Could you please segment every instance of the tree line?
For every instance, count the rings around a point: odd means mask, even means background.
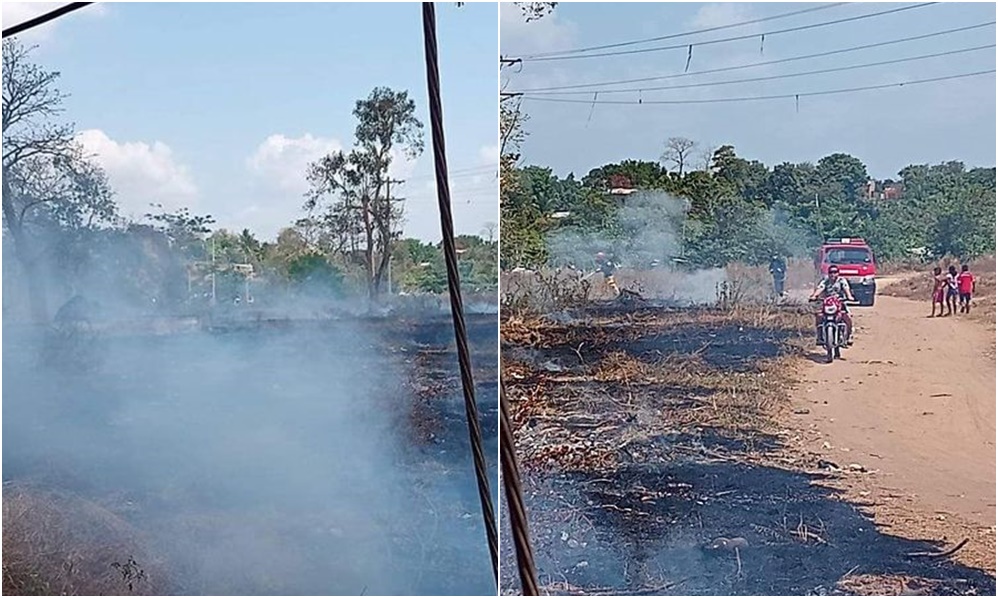
[[[774,255],[809,257],[824,238],[860,236],[867,240],[880,260],[952,256],[962,259],[995,253],[995,168],[968,168],[961,161],[910,165],[900,170],[894,179],[874,180],[861,160],[846,153],[833,153],[816,162],[784,163],[771,166],[738,155],[731,144],[714,147],[683,137],[668,137],[659,160],[633,159],[594,168],[579,180],[572,173],[562,179],[542,165],[520,166],[520,148],[527,135],[525,126],[529,118],[515,96],[500,95],[500,200],[501,240],[500,264],[503,269],[541,266],[552,262],[553,244],[574,240],[600,238],[609,246],[627,247],[627,243],[612,243],[635,234],[635,210],[628,210],[631,193],[640,190],[638,214],[673,221],[650,224],[659,231],[670,229],[668,248],[681,266],[696,268],[724,265],[733,261],[762,264]],[[525,20],[544,18],[558,5],[553,3],[517,3]],[[661,209],[646,205],[657,198],[671,204]],[[674,210],[674,200],[680,200],[682,210]],[[627,262],[631,256],[620,255],[615,260]],[[500,70],[512,65],[502,61]]]
[[[365,296],[374,302],[387,292],[440,293],[446,288],[446,272],[440,245],[402,237],[404,199],[396,193],[404,181],[390,178],[392,159],[416,157],[422,150],[422,128],[407,92],[378,87],[352,111],[357,120],[354,148],[347,152],[333,152],[312,163],[302,175],[308,184],[301,218],[282,229],[274,241],[261,241],[248,229],[238,233],[216,228],[212,215],[191,213],[188,209],[168,211],[154,204],[142,219],[123,218],[106,173],[78,143],[73,126],[61,120],[66,94],[57,87],[59,75],[31,61],[32,48],[9,39],[3,41],[3,182],[2,205],[4,250],[15,259],[4,263],[4,313],[24,313],[39,323],[49,320],[56,305],[73,296],[88,294],[129,306],[178,312],[201,309],[224,303],[304,296],[326,299]],[[476,292],[496,286],[498,242],[492,231],[457,237],[464,285]]]
[[[513,101],[505,101],[502,110],[503,148],[501,211],[502,230],[501,267],[535,267],[549,262],[551,237],[569,231],[612,238],[628,234],[619,217],[634,191],[660,192],[685,204],[674,224],[682,263],[698,268],[724,265],[736,261],[759,265],[774,255],[809,257],[824,238],[849,236],[866,238],[879,258],[888,260],[949,255],[963,259],[995,252],[995,168],[968,168],[960,161],[906,166],[892,179],[874,180],[861,160],[846,153],[833,153],[814,163],[783,163],[771,166],[738,155],[731,144],[706,150],[693,140],[677,137],[667,140],[660,160],[627,160],[594,168],[578,180],[573,173],[562,179],[544,166],[518,166],[518,147],[524,138],[523,125],[526,119]],[[626,263],[628,255],[616,256]]]

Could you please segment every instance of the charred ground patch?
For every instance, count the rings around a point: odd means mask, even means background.
[[[934,543],[895,537],[876,527],[862,506],[848,503],[821,481],[832,475],[863,475],[830,471],[814,455],[790,456],[783,450],[789,439],[772,417],[782,406],[810,332],[809,315],[796,308],[656,310],[612,307],[539,318],[506,318],[502,327],[504,365],[541,582],[551,594],[763,594],[899,593],[903,590],[953,594],[994,592],[994,578],[982,571],[923,555],[939,549]],[[504,592],[516,591],[516,572],[509,540],[502,559]],[[739,550],[711,549],[733,538]]]
[[[558,475],[544,481],[533,477],[528,487],[532,524],[542,581],[551,594],[593,593],[703,595],[799,595],[897,593],[919,589],[929,594],[986,594],[994,591],[994,579],[982,571],[938,559],[910,556],[940,550],[934,542],[905,539],[878,531],[870,516],[819,485],[821,477],[753,464],[702,455],[661,463],[628,464],[613,475],[599,478],[579,473]],[[738,551],[722,547],[723,539],[740,541]]]

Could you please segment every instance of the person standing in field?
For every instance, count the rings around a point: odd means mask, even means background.
[[[769,272],[773,278],[774,290],[777,297],[782,299],[784,292],[787,270],[786,260],[774,253],[771,257]]]
[[[946,298],[947,316],[951,315],[957,312],[958,284],[957,278],[958,274],[956,267],[952,265],[949,265],[946,277],[946,288],[945,286]]]
[[[612,259],[607,257],[606,253],[600,252],[595,255],[596,270],[602,273],[607,284],[611,289],[616,297],[620,296],[621,292],[616,282],[615,277],[617,266]]]
[[[975,278],[969,271],[969,266],[963,263],[960,274],[957,277],[957,281],[959,296],[960,312],[969,314],[970,310],[972,295],[976,288],[976,282]]]
[[[945,296],[946,277],[943,276],[941,267],[936,266],[933,271],[932,311],[930,317],[936,317],[935,309],[937,304],[939,305],[939,316],[943,316],[943,312]]]

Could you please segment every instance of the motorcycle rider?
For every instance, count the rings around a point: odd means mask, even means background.
[[[620,296],[621,292],[615,280],[614,274],[618,266],[602,252],[598,252],[595,257],[595,261],[597,270],[602,273],[608,285],[614,292],[616,297]]]
[[[839,267],[832,264],[828,269],[828,274],[818,285],[809,298],[809,301],[821,300],[833,294],[837,295],[843,301],[841,317],[846,328],[846,345],[852,345],[852,320],[844,301],[855,301],[847,280],[839,276]],[[822,344],[822,315],[820,311],[815,316],[817,336],[817,344]]]

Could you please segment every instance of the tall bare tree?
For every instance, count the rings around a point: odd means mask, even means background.
[[[47,296],[43,262],[53,234],[66,229],[76,230],[111,221],[117,216],[109,184],[102,170],[87,160],[79,146],[74,142],[72,125],[51,122],[62,110],[62,103],[66,96],[55,87],[60,73],[45,70],[30,61],[31,48],[9,39],[3,41],[2,122],[2,169],[3,173],[2,206],[3,223],[13,242],[15,255],[23,270],[33,319],[40,321],[48,320]]]
[[[690,157],[691,153],[697,146],[696,142],[687,138],[681,137],[670,137],[666,143],[666,148],[662,156],[662,161],[669,163],[676,167],[679,175],[682,175]]]
[[[367,99],[358,101],[353,112],[358,121],[355,133],[355,148],[347,154],[339,151],[325,156],[309,166],[306,176],[310,186],[305,207],[312,215],[321,207],[323,223],[336,229],[339,239],[351,244],[359,237],[363,245],[364,265],[367,273],[369,296],[374,301],[380,294],[390,259],[393,242],[400,237],[403,211],[401,198],[392,195],[392,185],[404,182],[391,179],[390,170],[393,159],[398,156],[409,159],[416,157],[423,151],[422,123],[415,117],[415,104],[406,91],[396,91],[383,87],[374,89]],[[332,202],[323,203],[331,195]]]
[[[714,149],[711,144],[702,145],[696,155],[696,167],[700,170],[706,172],[710,172],[713,163]]]

